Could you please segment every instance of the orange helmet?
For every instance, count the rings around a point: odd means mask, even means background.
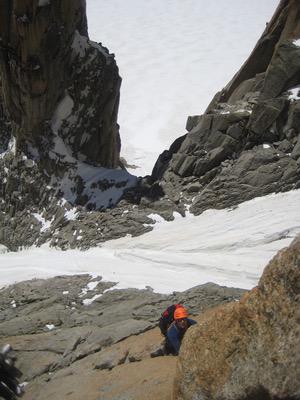
[[[186,309],[183,307],[179,307],[175,310],[174,314],[174,318],[175,320],[179,319],[186,318],[188,317],[188,313]]]

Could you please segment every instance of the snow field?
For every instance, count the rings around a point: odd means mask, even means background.
[[[131,172],[141,175],[149,174],[159,154],[170,146],[175,139],[185,133],[185,123],[189,115],[198,115],[204,112],[216,92],[222,89],[239,69],[251,52],[278,4],[278,0],[254,0],[250,1],[232,0],[163,0],[112,0],[105,2],[98,0],[87,0],[87,12],[90,40],[100,41],[115,55],[122,79],[119,120],[122,145],[122,154],[130,164],[137,164],[140,168]]]
[[[32,248],[16,253],[0,253],[0,286],[32,278],[46,278],[64,274],[73,274],[90,273],[93,277],[101,275],[105,281],[119,282],[114,288],[122,288],[133,287],[141,289],[150,286],[157,292],[166,293],[185,290],[197,285],[212,282],[222,285],[249,289],[256,285],[267,262],[282,248],[288,245],[300,232],[300,189],[286,193],[274,194],[249,201],[231,209],[217,210],[209,210],[198,216],[189,215],[185,218],[179,216],[172,222],[157,222],[153,231],[141,236],[133,238],[128,236],[123,238],[106,242],[99,247],[84,252],[77,250],[60,251],[46,246],[39,248]]]

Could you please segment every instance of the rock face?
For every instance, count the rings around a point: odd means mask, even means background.
[[[23,379],[30,383],[26,388],[25,399],[69,398],[74,400],[82,398],[99,399],[99,389],[103,399],[118,398],[116,392],[123,398],[133,390],[137,394],[127,398],[150,399],[144,393],[147,386],[155,398],[170,399],[172,383],[175,370],[175,358],[168,357],[164,360],[152,360],[150,354],[160,345],[162,338],[157,328],[153,330],[161,314],[167,306],[178,301],[186,305],[192,314],[198,314],[215,305],[239,299],[246,292],[239,289],[227,288],[212,284],[201,285],[181,293],[177,292],[170,295],[155,294],[151,289],[143,290],[132,289],[120,290],[112,290],[115,283],[105,282],[99,277],[93,279],[87,275],[78,276],[63,276],[45,280],[36,280],[19,283],[0,290],[0,346],[9,342],[13,347],[18,361],[18,365],[24,374]],[[157,392],[165,390],[167,381],[167,395],[162,391],[158,397]]]
[[[189,117],[187,124],[188,134],[175,142],[168,151],[161,155],[152,173],[152,180],[158,181],[165,194],[176,203],[179,192],[182,192],[182,201],[192,203],[190,211],[197,215],[209,208],[224,208],[252,198],[274,192],[285,191],[300,187],[299,174],[300,169],[299,153],[300,133],[299,128],[300,92],[300,43],[298,39],[300,35],[300,2],[293,0],[283,0],[249,58],[229,84],[214,98],[204,115]]]
[[[217,399],[298,399],[300,395],[300,356],[299,352],[300,344],[300,240],[299,236],[289,248],[281,251],[266,267],[257,287],[244,296],[239,302],[221,306],[203,315],[198,324],[186,334],[180,355],[175,382],[175,399],[179,400],[206,399],[212,400]]]
[[[6,113],[12,124],[11,134],[16,140],[16,150],[32,156],[63,161],[66,155],[62,153],[62,144],[78,159],[106,167],[114,168],[119,165],[120,142],[117,121],[117,115],[119,100],[120,79],[114,57],[100,44],[89,41],[87,31],[85,8],[85,0],[57,1],[16,0],[12,2],[6,1],[2,4],[0,29],[1,45],[0,75],[3,101]],[[49,156],[49,146],[52,152]]]
[[[117,119],[121,82],[114,56],[102,45],[88,39],[85,0],[15,0],[1,2],[0,25],[0,241],[12,251],[23,245],[39,244],[53,237],[54,232],[61,232],[62,239],[54,238],[53,244],[71,246],[73,231],[62,233],[67,224],[83,212],[81,222],[90,211],[111,208],[118,202],[125,189],[136,184],[136,178],[120,167],[120,140]],[[109,239],[95,223],[96,242]],[[74,206],[78,207],[78,211],[67,214]],[[140,223],[139,232],[144,232],[145,228]],[[116,231],[116,226],[109,230],[120,236]],[[43,228],[42,220],[46,223],[47,229]],[[136,229],[133,225],[126,233]],[[102,214],[96,217],[102,221]]]

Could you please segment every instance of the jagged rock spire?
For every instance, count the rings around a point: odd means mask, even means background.
[[[287,40],[292,40],[300,37],[300,3],[296,0],[281,0],[273,16],[270,21],[266,23],[266,28],[251,54],[242,67],[225,88],[223,92],[222,101],[227,101],[233,92],[243,81],[254,78],[256,74],[265,73],[278,46]]]

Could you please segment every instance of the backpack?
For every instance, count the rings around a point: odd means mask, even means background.
[[[177,308],[182,307],[184,307],[180,304],[174,304],[170,306],[161,314],[161,316],[159,320],[159,327],[163,335],[166,336],[167,330],[174,320],[174,312]]]

